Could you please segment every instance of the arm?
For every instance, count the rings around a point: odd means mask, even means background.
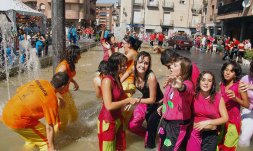
[[[130,74],[134,72],[134,65],[131,70],[126,71],[121,77],[120,79],[121,83],[125,81],[130,75]]]
[[[120,101],[114,102],[112,102],[112,90],[111,92],[112,88],[111,81],[109,78],[106,78],[102,80],[101,88],[102,90],[102,96],[105,106],[106,109],[110,111],[110,110],[114,110],[118,109],[127,104],[130,102],[130,98],[125,99]]]
[[[222,97],[219,104],[219,112],[221,116],[220,118],[209,120],[202,121],[198,123],[194,123],[194,128],[198,129],[199,130],[212,130],[214,129],[219,125],[226,123],[228,120],[228,115],[224,100],[223,99]]]
[[[54,129],[52,124],[50,124],[46,123],[46,131],[48,142],[49,151],[54,151],[55,150],[54,147]]]
[[[155,103],[156,99],[156,94],[157,96],[156,92],[157,88],[157,81],[155,76],[154,73],[151,73],[149,76],[148,81],[149,91],[150,95],[149,98],[142,99],[141,97],[139,104],[140,103],[151,104]]]
[[[76,81],[72,78],[71,77],[70,82],[72,82],[74,85],[74,91],[77,91],[79,88],[79,86]]]
[[[93,79],[93,83],[95,90],[96,96],[97,98],[101,98],[102,97],[101,94],[101,81],[100,77],[96,77]]]

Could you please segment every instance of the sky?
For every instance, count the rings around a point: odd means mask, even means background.
[[[97,3],[114,3],[118,1],[119,0],[97,0]]]

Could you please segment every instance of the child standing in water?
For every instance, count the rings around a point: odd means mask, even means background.
[[[65,129],[68,123],[72,123],[77,120],[78,115],[76,106],[71,94],[69,90],[69,84],[68,87],[66,87],[65,91],[61,93],[63,100],[61,99],[59,100],[64,101],[64,107],[60,108],[59,109],[59,116],[58,129],[63,130]],[[77,83],[73,78],[76,74],[75,67],[75,65],[81,57],[80,53],[80,49],[78,46],[74,45],[71,45],[67,47],[67,54],[66,58],[64,58],[56,68],[56,73],[60,72],[64,72],[67,73],[70,79],[70,83],[71,81],[74,85],[74,89],[76,92],[79,88],[79,86]]]
[[[247,93],[240,90],[239,87],[240,83],[239,81],[241,77],[241,68],[239,64],[238,64],[234,61],[229,61],[231,62],[224,63],[221,70],[221,78],[222,80],[220,85],[220,89],[222,96],[224,99],[228,113],[229,118],[228,122],[226,122],[223,128],[223,131],[220,136],[222,139],[218,146],[219,150],[226,151],[233,151],[237,150],[237,146],[238,144],[241,127],[240,106],[246,107],[247,108],[249,107],[249,103]]]
[[[217,126],[223,124],[228,121],[228,116],[224,101],[220,93],[216,93],[216,84],[214,74],[208,71],[203,71],[200,75],[197,81],[196,90],[196,94],[194,98],[193,107],[193,112],[194,122],[193,127],[191,130],[190,137],[187,143],[187,151],[215,151],[217,147],[218,137]]]
[[[137,100],[135,99],[127,98],[123,90],[120,82],[119,75],[125,71],[127,58],[123,54],[116,52],[109,57],[107,67],[108,65],[108,73],[103,77],[101,86],[101,90],[103,102],[101,110],[98,117],[98,133],[99,145],[100,151],[122,151],[126,149],[125,132],[123,127],[123,123],[124,119],[122,115],[121,108],[129,103],[134,104]]]
[[[158,149],[159,151],[172,150],[179,150],[183,140],[185,138],[187,130],[191,122],[191,105],[193,100],[194,94],[194,86],[191,80],[192,68],[191,62],[188,58],[182,57],[178,57],[170,66],[171,73],[168,77],[168,85],[164,93],[163,105],[158,108],[158,112],[162,117],[162,118],[159,130],[159,134],[160,140]],[[161,113],[162,110],[162,115]]]
[[[135,84],[137,89],[142,93],[142,96],[138,101],[139,104],[134,108],[133,114],[129,122],[128,126],[129,130],[144,138],[145,138],[145,147],[148,148],[155,148],[156,144],[155,142],[156,138],[156,134],[158,125],[160,121],[160,117],[157,112],[158,104],[159,101],[163,98],[163,94],[161,90],[158,82],[155,75],[151,69],[151,58],[150,54],[144,51],[143,51],[139,53],[138,54],[134,64]],[[144,128],[142,125],[144,121],[145,119],[147,122],[147,128]]]

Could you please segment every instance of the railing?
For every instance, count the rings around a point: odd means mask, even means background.
[[[221,15],[230,13],[243,11],[243,7],[242,4],[243,0],[241,0],[228,4],[218,7],[218,15]]]
[[[165,20],[161,19],[160,24],[162,26],[173,26],[174,24],[174,20]]]
[[[148,1],[147,4],[148,7],[159,7],[159,1],[157,0],[153,1]]]
[[[164,8],[168,8],[173,9],[174,7],[174,2],[171,2],[167,0],[163,0],[163,4],[162,7]]]
[[[142,1],[144,0],[134,0],[134,5],[137,6],[142,6],[144,2]]]

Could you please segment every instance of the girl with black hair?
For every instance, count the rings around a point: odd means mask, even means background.
[[[123,45],[125,52],[125,54],[127,58],[127,69],[125,73],[121,76],[121,80],[124,91],[127,93],[128,97],[131,97],[135,91],[136,88],[134,84],[134,75],[133,71],[134,63],[135,58],[137,57],[138,51],[140,48],[142,42],[137,39],[134,39],[134,38],[130,36],[126,36],[123,41]]]
[[[155,139],[156,141],[156,135],[158,125],[160,121],[160,117],[158,113],[155,111],[157,110],[159,101],[163,98],[163,94],[160,88],[160,86],[153,71],[151,69],[151,57],[149,53],[144,51],[138,53],[136,60],[134,62],[134,73],[135,77],[134,78],[136,88],[142,93],[142,97],[137,99],[139,104],[134,108],[133,114],[128,124],[128,127],[130,131],[144,138],[145,138],[145,148],[155,148],[156,144]],[[145,119],[147,122],[147,126],[146,128],[142,126],[144,121]]]
[[[198,78],[196,88],[196,92],[193,103],[193,115],[194,123],[190,133],[190,137],[187,144],[187,151],[215,151],[217,147],[218,139],[218,135],[217,126],[223,124],[228,121],[228,116],[227,111],[224,100],[221,95],[221,94],[216,92],[216,86],[215,77],[213,73],[208,71],[203,71]]]
[[[221,138],[221,142],[219,142],[219,150],[228,151],[233,151],[237,150],[237,146],[238,144],[241,127],[240,106],[246,107],[247,108],[249,107],[249,103],[247,93],[239,89],[240,84],[241,86],[240,80],[242,72],[240,65],[238,64],[234,61],[230,61],[223,64],[221,71],[221,78],[222,80],[220,85],[220,89],[222,96],[224,99],[225,103],[228,113],[229,118],[228,122],[226,122],[223,128],[223,134],[222,132],[220,136]]]
[[[78,115],[76,106],[73,99],[71,94],[69,90],[69,85],[68,85],[65,90],[61,93],[62,99],[60,98],[61,101],[64,101],[64,107],[61,107],[57,110],[59,110],[59,119],[58,124],[59,122],[57,129],[64,130],[68,123],[72,123],[77,120]],[[76,91],[79,89],[79,85],[77,83],[73,78],[76,74],[75,65],[81,57],[80,53],[80,49],[78,46],[74,45],[71,45],[66,48],[67,52],[67,54],[58,65],[56,68],[56,73],[60,72],[64,72],[67,73],[70,79],[70,82],[74,84],[74,91]]]
[[[98,133],[99,145],[100,151],[110,150],[111,151],[121,151],[126,150],[125,130],[123,126],[124,118],[123,119],[121,108],[126,105],[130,103],[135,105],[136,99],[129,98],[128,99],[123,90],[120,82],[119,75],[125,71],[126,62],[127,58],[122,54],[118,52],[114,52],[110,57],[107,64],[108,70],[102,80],[101,86],[101,90],[102,98],[103,102],[101,110],[98,117]]]
[[[97,98],[101,98],[102,97],[101,90],[101,82],[104,76],[107,74],[108,70],[107,63],[109,61],[106,61],[102,60],[99,65],[97,72],[97,75],[95,76],[93,80],[93,84],[95,89],[96,96]]]
[[[108,34],[106,37],[101,40],[102,47],[104,52],[103,59],[105,61],[109,60],[107,59],[113,54],[111,53],[118,52],[118,50],[116,40],[113,34]]]

